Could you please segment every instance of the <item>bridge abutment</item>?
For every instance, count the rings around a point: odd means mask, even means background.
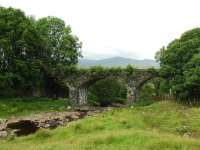
[[[73,105],[77,105],[78,103],[78,88],[74,87],[69,87],[69,99],[71,104]]]
[[[87,103],[87,88],[86,87],[82,87],[78,89],[78,97],[79,101],[78,99],[78,105],[87,105],[88,101]]]
[[[75,106],[80,106],[87,105],[88,103],[87,98],[88,90],[87,92],[87,87],[77,87],[73,86],[75,87],[69,87],[69,95],[70,103]],[[137,87],[133,84],[134,82],[132,81],[127,84],[127,105],[129,106],[134,104],[138,99],[139,91]]]
[[[73,105],[79,105],[77,106],[81,105],[79,106],[83,105],[87,105],[87,88],[83,87],[70,87],[69,90],[69,95],[70,103]]]
[[[137,87],[136,86],[134,81],[129,81],[127,85],[127,105],[129,105],[129,106],[134,104],[138,99],[139,92]]]

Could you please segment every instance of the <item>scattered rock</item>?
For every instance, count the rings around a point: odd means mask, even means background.
[[[187,132],[183,134],[183,137],[189,138],[192,137],[192,133],[188,132]]]
[[[8,135],[7,131],[0,131],[0,139],[3,139],[7,137]]]
[[[113,107],[117,107],[122,108],[127,106],[125,104],[117,103],[112,103],[111,107],[112,106]]]
[[[1,124],[7,121],[8,120],[0,118],[0,124]]]
[[[54,129],[59,126],[60,122],[59,124],[59,120],[53,119],[55,120],[49,120],[48,125],[49,123],[49,128]]]
[[[38,129],[43,128],[55,129],[56,128],[59,126],[63,126],[69,123],[69,122],[77,120],[85,117],[86,116],[94,116],[99,113],[106,110],[112,110],[109,108],[94,108],[84,107],[80,107],[73,110],[74,111],[62,112],[48,112],[40,114],[37,114],[30,116],[22,118],[9,118],[11,119],[5,121],[2,123],[0,123],[0,139],[6,138],[9,134],[13,134],[17,136],[23,136],[31,134],[36,132]]]
[[[39,123],[31,120],[15,120],[17,121],[8,122],[6,128],[10,130],[13,130],[14,131],[14,135],[15,134],[18,136],[28,135],[32,133],[34,133],[39,129],[38,124]]]

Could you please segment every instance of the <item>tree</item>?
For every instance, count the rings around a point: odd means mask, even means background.
[[[60,72],[64,72],[73,65],[77,64],[80,53],[81,44],[76,36],[71,34],[71,29],[68,25],[66,28],[64,21],[58,18],[54,17],[48,17],[40,19],[37,21],[33,18],[26,16],[23,11],[17,9],[0,7],[0,75],[0,95],[9,95],[13,92],[14,95],[31,95],[35,88],[44,88],[49,78],[53,80],[57,77],[59,78],[58,74],[63,74]],[[61,82],[56,82],[56,86],[57,88]]]
[[[160,75],[167,80],[171,88],[171,90],[177,99],[188,99],[199,98],[200,96],[200,72],[199,74],[200,66],[200,61],[199,57],[200,53],[200,28],[196,28],[194,29],[186,32],[178,39],[176,39],[169,44],[166,48],[164,46],[156,55],[157,60],[160,62]]]
[[[44,84],[47,93],[51,94],[52,92],[53,94],[58,90],[54,87],[59,87],[59,84],[62,84],[58,81],[59,79],[58,78],[61,74],[61,72],[66,71],[70,68],[71,65],[74,65],[78,63],[78,57],[82,55],[81,54],[79,50],[81,48],[81,44],[76,36],[72,35],[71,32],[71,28],[68,26],[66,26],[64,21],[58,18],[54,17],[47,17],[39,19],[36,23],[36,26],[39,33],[43,40],[43,44],[45,47],[45,55],[44,60],[42,64],[42,68],[44,73],[43,79],[44,77]]]
[[[0,45],[0,72],[1,84],[4,85],[4,89],[7,88],[11,89],[13,88],[18,89],[19,94],[21,89],[25,90],[25,91],[38,84],[38,78],[40,78],[40,71],[37,65],[37,58],[38,60],[37,53],[41,49],[40,38],[33,24],[34,20],[27,17],[25,15],[21,10],[10,8],[6,8],[0,7]]]
[[[195,55],[191,58],[190,63],[189,61],[185,67],[185,70],[183,74],[185,79],[185,82],[186,90],[190,92],[186,93],[190,96],[197,98],[199,98],[200,94],[199,95],[200,91],[200,54],[197,54]]]
[[[64,67],[79,63],[78,62],[78,57],[82,55],[81,54],[79,50],[81,48],[81,44],[76,36],[72,35],[70,26],[66,26],[64,21],[58,18],[49,16],[38,20],[36,23],[37,29],[39,32],[42,38],[47,51],[46,56],[48,60],[48,66],[45,67],[47,67],[55,69],[60,67]]]

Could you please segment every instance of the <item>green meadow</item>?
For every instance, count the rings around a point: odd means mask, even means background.
[[[94,117],[89,117],[70,123],[64,127],[60,127],[54,130],[40,130],[34,134],[23,137],[9,137],[8,139],[0,141],[0,150],[26,150],[24,149],[32,150],[65,150],[69,149],[76,150],[138,150],[200,150],[200,108],[196,107],[190,107],[175,103],[176,102],[162,101],[160,102],[156,102],[147,106],[138,105],[130,108],[115,108],[109,111],[101,113]]]

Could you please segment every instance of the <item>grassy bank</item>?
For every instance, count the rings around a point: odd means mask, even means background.
[[[7,150],[19,150],[28,148],[30,150],[64,150],[68,149],[79,150],[91,149],[98,150],[135,150],[200,150],[200,108],[193,108],[180,105],[175,103],[163,101],[152,104],[148,106],[138,106],[133,108],[123,109],[116,109],[100,114],[96,117],[86,117],[85,119],[73,122],[66,127],[60,127],[54,130],[41,130],[35,134],[30,136],[0,141],[0,149]]]
[[[51,111],[63,111],[66,109],[67,105],[66,101],[63,99],[57,99],[59,100],[44,98],[3,98],[5,99],[0,99],[0,118],[7,118],[13,116],[24,116],[29,115],[33,113],[37,113]]]

